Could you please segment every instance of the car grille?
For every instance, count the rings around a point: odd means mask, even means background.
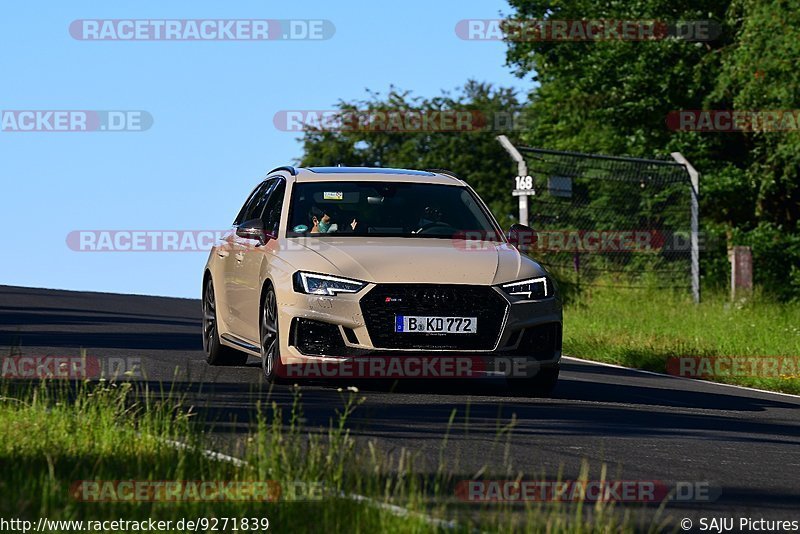
[[[483,350],[492,350],[497,343],[506,315],[509,304],[496,290],[487,286],[404,284],[380,284],[371,289],[360,301],[361,308],[370,337],[374,346],[381,349]],[[399,315],[477,317],[477,334],[445,334],[395,333],[395,317]]]

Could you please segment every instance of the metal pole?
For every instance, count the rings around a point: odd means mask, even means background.
[[[670,154],[676,162],[683,164],[686,168],[690,178],[691,186],[691,261],[692,291],[694,302],[699,304],[700,300],[699,238],[699,173],[680,152],[674,152]]]
[[[505,135],[500,135],[496,138],[504,148],[518,164],[518,175],[523,177],[528,175],[528,171],[526,163],[521,154]],[[519,223],[527,226],[529,217],[528,212],[528,195],[518,195],[519,219]]]

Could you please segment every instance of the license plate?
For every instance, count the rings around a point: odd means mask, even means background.
[[[448,317],[426,316],[395,316],[395,332],[402,333],[457,334],[473,334],[477,333],[477,317]]]

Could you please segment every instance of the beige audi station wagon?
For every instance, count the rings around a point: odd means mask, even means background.
[[[517,390],[547,396],[557,383],[561,355],[562,306],[556,285],[545,269],[523,252],[537,236],[531,228],[514,224],[506,235],[472,187],[449,171],[351,167],[275,168],[251,193],[233,222],[233,228],[211,251],[202,277],[203,343],[209,365],[243,365],[249,355],[261,358],[266,380],[313,378],[322,368],[324,377],[397,378],[405,371],[409,377],[466,376],[500,376]],[[447,358],[456,358],[455,366],[447,366]],[[381,374],[391,368],[400,374]]]

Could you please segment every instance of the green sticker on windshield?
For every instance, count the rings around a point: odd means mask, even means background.
[[[323,199],[326,200],[335,200],[339,201],[343,200],[343,192],[323,192]]]

